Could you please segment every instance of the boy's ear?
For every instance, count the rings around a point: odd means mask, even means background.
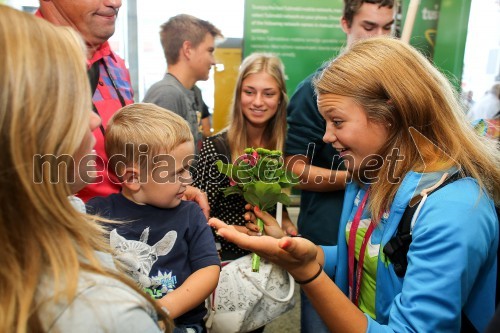
[[[349,34],[351,29],[349,26],[349,24],[345,18],[343,17],[341,17],[340,21],[341,27],[343,31],[345,34]]]
[[[183,56],[187,59],[189,60],[191,58],[192,46],[191,42],[189,41],[184,41],[182,45],[182,47],[180,51]]]
[[[122,177],[123,181],[122,184],[131,191],[138,191],[140,188],[140,181],[139,183],[140,175],[140,170],[139,168],[131,167],[127,167],[124,172],[124,173]]]

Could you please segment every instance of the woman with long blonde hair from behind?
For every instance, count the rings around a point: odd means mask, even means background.
[[[165,317],[160,309],[127,278],[117,271],[109,253],[104,231],[93,217],[85,214],[72,205],[68,197],[83,187],[92,173],[92,149],[95,143],[92,131],[99,126],[100,120],[91,110],[90,90],[85,68],[84,45],[77,33],[67,28],[60,28],[33,16],[0,4],[0,149],[2,153],[0,160],[0,250],[2,254],[0,262],[0,332],[7,332],[147,332],[160,332],[158,317]],[[169,321],[164,318],[164,326],[170,327]]]

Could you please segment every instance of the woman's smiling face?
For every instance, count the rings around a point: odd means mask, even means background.
[[[243,114],[247,120],[249,122],[254,126],[265,126],[277,112],[281,97],[281,92],[275,79],[269,74],[265,72],[261,72],[249,75],[242,81],[241,102],[241,106]]]
[[[371,157],[379,153],[381,149],[388,139],[388,131],[386,125],[372,121],[368,117],[364,109],[352,98],[344,96],[332,94],[319,94],[317,101],[319,110],[321,114],[326,121],[326,128],[323,141],[331,144],[340,154],[346,163],[346,167],[350,172],[362,170]]]

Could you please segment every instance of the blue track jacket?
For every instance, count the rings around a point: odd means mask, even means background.
[[[422,190],[418,186],[423,174],[410,171],[404,178],[391,206],[389,216],[377,226],[381,235],[376,281],[376,321],[367,315],[368,323],[368,332],[459,332],[462,308],[469,319],[480,332],[484,331],[494,312],[495,306],[496,270],[496,257],[498,242],[498,221],[493,202],[479,187],[473,178],[461,178],[430,195],[422,207],[413,229],[412,240],[408,254],[408,268],[404,278],[399,278],[395,273],[391,262],[384,262],[383,247],[396,233],[399,222],[411,198]],[[331,276],[335,275],[335,283],[347,296],[348,292],[348,256],[345,230],[359,186],[353,182],[347,186],[337,246],[324,246],[325,256],[325,271]]]

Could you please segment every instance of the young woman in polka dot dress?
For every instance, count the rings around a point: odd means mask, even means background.
[[[246,202],[240,195],[231,195],[226,198],[221,190],[229,186],[229,178],[219,173],[214,163],[218,160],[227,163],[235,161],[243,152],[246,147],[259,147],[282,150],[284,145],[286,133],[286,110],[288,101],[286,93],[285,79],[282,62],[275,56],[269,54],[255,53],[246,58],[241,65],[234,96],[229,125],[224,131],[206,139],[203,144],[194,174],[194,185],[206,192],[211,209],[211,216],[219,218],[229,224],[236,225],[240,231],[246,232],[244,215]],[[223,261],[236,259],[249,253],[217,236],[216,240],[221,246],[221,257]],[[283,212],[283,227],[289,234],[296,234],[297,232],[286,212]]]

